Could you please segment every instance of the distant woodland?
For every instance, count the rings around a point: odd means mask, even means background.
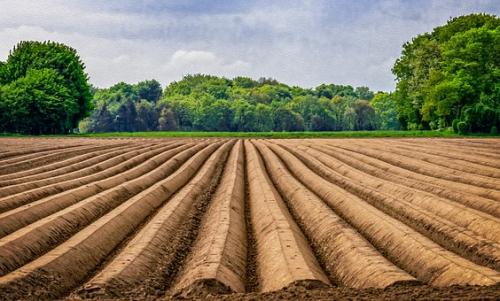
[[[98,88],[91,86],[83,63],[74,49],[60,43],[24,41],[15,46],[5,62],[0,62],[0,132],[32,134],[62,134],[75,132],[188,131],[246,131],[250,132],[291,131],[398,130],[450,130],[464,134],[470,132],[496,133],[500,123],[500,18],[480,13],[450,19],[446,25],[435,28],[432,32],[419,35],[403,45],[403,49],[392,70],[396,78],[396,86],[393,92],[375,92],[366,87],[353,87],[349,85],[323,84],[313,88],[290,86],[271,78],[254,79],[246,77],[226,78],[202,74],[188,75],[179,81],[170,83],[165,88],[155,79],[132,84],[120,82],[108,88]]]

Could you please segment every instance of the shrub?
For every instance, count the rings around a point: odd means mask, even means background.
[[[461,121],[457,123],[457,127],[459,135],[460,134],[467,134],[468,130],[468,124],[466,122],[462,121]]]
[[[461,121],[458,119],[454,119],[452,122],[452,127],[454,132],[457,133],[458,133],[458,123]]]

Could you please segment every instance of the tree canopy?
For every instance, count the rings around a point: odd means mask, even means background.
[[[196,74],[185,76],[182,80],[169,84],[157,100],[143,97],[152,93],[141,93],[141,87],[148,86],[157,91],[157,85],[145,85],[153,81],[146,81],[132,85],[124,83],[119,83],[107,89],[96,89],[94,96],[94,104],[97,109],[90,119],[85,121],[87,131],[156,130],[173,130],[232,131],[289,131],[364,130],[377,129],[377,115],[369,102],[375,94],[366,87],[357,87],[338,85],[322,85],[314,89],[307,89],[289,86],[270,78],[261,78],[257,80],[241,76],[230,79],[210,75]],[[121,126],[123,116],[128,116],[129,128]],[[131,111],[131,103],[135,104],[135,112]],[[109,123],[109,114],[113,122]]]
[[[49,133],[53,134],[66,133],[78,126],[78,122],[89,113],[92,108],[90,91],[88,83],[88,77],[84,70],[85,66],[81,61],[75,49],[69,47],[63,44],[52,42],[23,41],[14,47],[6,61],[0,63],[0,87],[1,119],[0,131],[34,134]]]
[[[500,18],[485,14],[472,14],[451,19],[446,25],[435,28],[432,32],[420,35],[404,45],[401,57],[396,62],[393,68],[397,81],[395,96],[399,120],[404,129],[437,129],[452,126],[457,131],[463,132],[470,131],[488,132],[499,127],[500,118]]]
[[[450,19],[445,25],[434,28],[432,32],[420,34],[403,45],[401,55],[391,69],[397,78],[395,92],[373,92],[368,87],[334,84],[322,84],[313,88],[290,86],[272,78],[263,77],[256,79],[240,76],[231,79],[219,76],[199,74],[186,75],[181,80],[168,84],[163,90],[160,83],[153,79],[132,84],[120,82],[108,88],[98,88],[89,86],[85,67],[75,50],[61,43],[24,41],[16,45],[5,62],[0,62],[0,131],[31,134],[55,134],[68,133],[78,127],[81,132],[146,131],[162,130],[200,131],[317,131],[423,129],[439,130],[452,128],[457,132],[497,132],[500,124],[500,20],[496,15],[473,14]]]

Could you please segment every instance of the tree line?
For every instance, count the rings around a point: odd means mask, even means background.
[[[366,87],[354,87],[347,85],[324,84],[312,89],[307,89],[296,86],[292,87],[269,78],[263,78],[256,80],[246,77],[238,77],[231,79],[208,75],[197,74],[185,76],[181,81],[171,83],[162,91],[159,83],[155,80],[144,81],[134,85],[123,83],[119,83],[107,89],[95,89],[93,103],[96,109],[93,114],[79,125],[82,132],[139,131],[164,130],[198,131],[331,131],[352,130],[397,129],[399,125],[394,111],[389,113],[387,102],[391,100],[385,93],[375,94]],[[389,122],[382,122],[381,117],[393,120]]]
[[[74,132],[153,131],[157,130],[202,131],[307,131],[384,130],[441,130],[452,129],[458,133],[477,132],[497,133],[500,122],[500,19],[496,16],[484,14],[473,14],[450,19],[445,25],[437,27],[431,32],[419,35],[403,45],[403,49],[392,70],[396,78],[395,92],[373,92],[367,87],[353,87],[349,85],[323,84],[313,88],[290,86],[271,78],[254,79],[240,76],[231,79],[203,74],[186,75],[182,80],[170,83],[164,90],[157,80],[147,80],[134,84],[120,83],[108,88],[98,88],[90,86],[83,63],[74,49],[60,43],[25,41],[15,46],[4,63],[0,61],[0,132],[32,134],[61,134]]]
[[[484,14],[472,14],[451,19],[446,25],[435,28],[432,32],[419,35],[403,45],[402,55],[395,63],[392,71],[396,75],[397,83],[394,95],[400,123],[404,129],[441,129],[452,127],[457,132],[489,132],[496,133],[500,124],[500,19],[496,16]]]

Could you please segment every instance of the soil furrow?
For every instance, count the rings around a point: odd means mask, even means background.
[[[442,198],[398,184],[380,179],[351,168],[329,156],[313,149],[301,147],[292,149],[287,146],[283,146],[302,159],[311,169],[338,186],[355,194],[363,195],[376,198],[378,202],[393,201],[415,206],[473,232],[483,237],[496,242],[500,242],[500,219],[488,214],[481,212]]]
[[[0,295],[15,298],[15,296],[35,296],[39,298],[56,298],[63,295],[76,286],[124,239],[146,218],[165,202],[168,196],[184,185],[191,175],[195,173],[197,169],[196,165],[200,166],[214,150],[219,147],[220,143],[214,143],[204,148],[205,144],[200,144],[204,149],[196,154],[185,152],[191,158],[186,162],[174,173],[152,186],[144,190],[74,235],[68,240],[46,254],[19,269],[0,278]],[[171,163],[179,163],[184,161],[179,157],[178,159],[170,159]]]
[[[199,233],[199,236],[183,273],[175,286],[175,292],[184,296],[197,296],[201,293],[225,293],[236,292],[241,293],[245,292],[245,281],[247,246],[246,229],[244,214],[244,190],[243,149],[242,143],[240,140],[233,148],[228,159],[221,181],[212,199],[211,204]]]
[[[98,173],[108,168],[112,167],[126,159],[131,157],[131,154],[137,154],[137,150],[145,151],[155,148],[147,147],[137,147],[130,150],[124,150],[113,152],[113,153],[95,157],[90,160],[91,162],[89,167],[84,167],[80,166],[90,164],[85,162],[83,164],[77,163],[71,166],[64,168],[66,172],[62,171],[48,172],[44,175],[41,175],[42,179],[26,179],[22,178],[11,181],[11,182],[20,182],[22,183],[15,184],[0,188],[0,198],[6,196],[28,191],[29,190],[40,188],[53,184],[80,178]],[[73,172],[68,170],[73,169]]]
[[[392,141],[388,144],[385,140],[380,142],[372,142],[369,146],[375,150],[390,152],[396,154],[423,161],[431,164],[474,175],[496,179],[500,179],[500,170],[489,165],[484,165],[462,160],[456,156],[452,159],[442,156],[430,154],[421,151],[417,148],[406,147],[399,145],[395,145]]]
[[[328,272],[343,285],[356,288],[381,287],[405,283],[412,284],[416,282],[415,278],[394,265],[384,257],[367,241],[355,230],[339,217],[319,198],[306,188],[287,171],[284,165],[278,157],[265,146],[255,143],[263,155],[264,161],[269,168],[272,180],[274,180],[278,189],[286,199],[292,211],[317,250],[322,258]]]
[[[186,164],[186,168],[180,171],[164,184],[168,192],[162,196],[167,202],[109,264],[79,290],[78,294],[84,297],[139,297],[147,295],[163,296],[189,250],[190,243],[188,235],[190,223],[184,224],[200,199],[206,193],[210,196],[210,186],[217,183],[225,158],[233,142],[227,142],[214,152],[213,143],[211,149],[208,149]],[[188,249],[180,250],[188,245]],[[193,240],[196,234],[192,234]],[[172,195],[179,189],[178,193]]]
[[[472,182],[457,176],[451,176],[441,173],[438,168],[432,171],[405,163],[406,159],[390,154],[380,154],[380,152],[376,152],[369,149],[367,147],[354,149],[342,146],[343,147],[333,146],[331,147],[336,150],[338,149],[352,153],[364,155],[373,159],[379,160],[391,165],[391,171],[395,171],[400,174],[406,175],[410,175],[411,178],[423,179],[427,182],[434,183],[450,183],[449,185],[443,184],[445,187],[452,186],[457,186],[461,190],[500,202],[500,191],[478,186]],[[460,181],[454,181],[457,177]]]
[[[331,166],[328,169],[329,163],[321,153],[314,152],[309,155],[303,152],[296,150],[291,150],[286,148],[308,166],[312,170],[324,178],[336,185],[355,195],[396,219],[404,222],[409,226],[428,237],[444,247],[455,252],[468,259],[476,263],[487,266],[500,271],[500,244],[494,241],[482,237],[470,230],[447,220],[432,213],[433,210],[426,211],[403,198],[395,198],[388,194],[384,194],[383,185],[377,185],[375,189],[366,188],[362,186],[363,181],[357,182],[352,182],[335,172],[343,169],[341,167],[335,168]],[[494,231],[499,228],[500,222],[490,224],[490,231]],[[454,215],[453,210],[444,210],[447,214]],[[468,221],[462,212],[461,216],[464,221]],[[476,224],[482,225],[482,220]],[[434,205],[440,202],[433,202]]]
[[[364,201],[327,181],[312,171],[302,162],[279,146],[274,146],[273,150],[279,155],[296,178],[300,179],[304,185],[313,191],[329,205],[336,213],[350,224],[391,261],[423,282],[438,286],[445,286],[457,284],[466,285],[493,285],[500,282],[500,273],[488,268],[477,265],[445,249],[401,222],[378,210]]]
[[[122,182],[131,175],[136,176],[140,175],[140,170],[142,167],[134,168],[141,165],[147,160],[162,153],[171,149],[189,147],[189,144],[183,145],[179,143],[165,146],[158,148],[152,147],[152,149],[137,150],[119,157],[108,159],[115,165],[100,172],[72,180],[65,181],[7,196],[0,199],[0,214],[29,203],[40,202],[48,202],[51,197],[58,198],[63,195],[73,198],[82,197],[81,191],[87,191],[88,184],[95,188],[94,194]],[[110,163],[106,161],[99,164],[107,164]],[[90,194],[83,194],[86,196],[92,195]],[[27,206],[21,210],[31,207]]]
[[[345,149],[362,153],[401,167],[426,175],[461,183],[477,186],[500,193],[500,180],[490,178],[458,171],[453,169],[429,163],[422,160],[411,158],[407,156],[399,155],[392,152],[387,152],[382,149],[374,147],[367,149],[366,145],[354,145],[343,143],[335,143],[335,146]]]
[[[14,147],[16,150],[7,151],[7,152],[0,155],[0,164],[11,161],[12,163],[16,160],[23,160],[31,158],[36,158],[37,156],[41,156],[49,153],[52,151],[60,151],[66,149],[68,149],[85,146],[88,144],[79,144],[81,143],[53,146],[60,143],[54,140],[54,144],[50,143],[49,146],[37,149],[33,149],[32,145],[28,144],[25,149],[19,150],[19,146]]]
[[[329,280],[322,271],[301,231],[294,221],[276,190],[265,172],[262,160],[258,154],[253,144],[247,140],[245,144],[249,189],[250,212],[257,245],[257,273],[259,277],[260,288],[262,292],[274,291],[293,285],[302,285],[308,287],[319,287],[329,284]]]
[[[475,153],[471,154],[470,152],[461,150],[460,148],[451,150],[447,148],[444,152],[442,147],[436,147],[433,145],[424,145],[413,143],[406,141],[398,141],[392,145],[397,145],[403,148],[428,154],[444,157],[448,158],[453,160],[458,159],[486,166],[490,166],[497,169],[500,169],[500,157],[495,159]]]
[[[77,157],[61,161],[23,172],[16,173],[4,176],[0,176],[0,187],[24,183],[60,175],[87,167],[93,165],[122,153],[145,147],[144,146],[134,145],[126,145],[124,146],[116,147],[104,150],[92,152],[78,156]]]
[[[500,210],[499,212],[500,203],[496,201],[466,192],[468,187],[461,187],[455,183],[420,175],[397,167],[376,159],[360,154],[345,151],[341,149],[333,149],[319,145],[308,145],[312,148],[328,155],[353,168],[375,177],[426,192],[439,196],[492,215],[498,218],[500,217]]]
[[[69,150],[57,151],[54,153],[18,162],[10,164],[11,163],[0,163],[0,175],[12,174],[20,171],[24,171],[42,166],[48,164],[55,162],[60,161],[83,154],[87,153],[90,151],[104,149],[109,147],[107,146],[83,146],[81,147],[76,147]]]
[[[42,219],[5,237],[0,240],[0,253],[10,254],[0,258],[0,275],[3,275],[39,256],[63,241],[87,225],[133,196],[139,193],[172,173],[185,161],[206,145],[200,144],[175,155],[172,153],[152,170],[134,179],[92,196]]]

